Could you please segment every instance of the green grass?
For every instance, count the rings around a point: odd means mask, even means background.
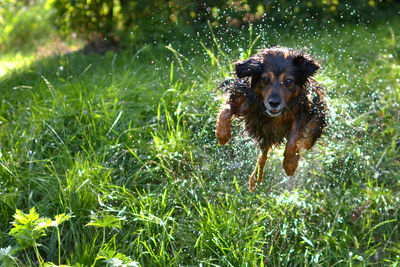
[[[14,68],[5,70],[0,82],[0,237],[0,262],[22,266],[50,262],[78,266],[122,266],[129,263],[142,266],[191,265],[221,266],[368,265],[398,265],[400,252],[400,191],[399,104],[400,21],[392,18],[386,25],[335,25],[325,29],[318,27],[281,27],[269,25],[253,28],[251,33],[205,31],[201,45],[197,38],[188,38],[185,43],[173,43],[169,49],[162,42],[103,55],[84,55],[78,52],[62,56],[24,60],[15,57]],[[316,77],[327,89],[330,112],[329,127],[324,136],[311,151],[305,153],[295,177],[287,177],[282,170],[282,147],[275,149],[267,163],[265,182],[257,192],[252,194],[247,191],[247,180],[256,160],[257,150],[252,141],[242,135],[238,125],[229,146],[219,147],[213,134],[221,96],[215,89],[219,81],[228,75],[235,60],[247,56],[258,48],[275,44],[298,48],[305,47],[322,62],[324,68]],[[55,228],[46,228],[46,236],[37,236],[34,245],[22,249],[19,239],[8,234],[14,227],[16,209],[27,212],[34,207],[43,220],[64,213],[73,216]]]

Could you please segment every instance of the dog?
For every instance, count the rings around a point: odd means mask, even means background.
[[[225,81],[218,87],[226,93],[226,102],[219,113],[216,128],[216,136],[220,145],[225,145],[231,137],[231,131],[232,119],[236,117],[243,121],[245,132],[259,145],[260,153],[255,168],[249,179],[249,191],[253,193],[262,182],[265,165],[269,152],[273,146],[281,144],[286,140],[286,145],[284,153],[283,167],[287,175],[292,176],[297,168],[301,150],[305,149],[309,150],[321,136],[326,124],[327,105],[324,99],[325,91],[312,77],[320,67],[320,63],[309,55],[296,50],[283,47],[270,47],[262,50],[258,53],[243,61],[235,62],[235,77]]]

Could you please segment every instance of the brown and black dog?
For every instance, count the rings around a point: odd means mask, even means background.
[[[259,146],[261,151],[254,171],[249,179],[249,189],[252,193],[262,181],[265,164],[271,147],[282,143],[287,140],[284,156],[283,167],[287,175],[293,175],[297,168],[301,149],[310,149],[321,135],[326,125],[326,104],[323,99],[324,90],[311,78],[320,67],[320,63],[308,55],[297,51],[282,47],[263,48],[258,54],[252,56],[246,60],[235,63],[236,78],[221,83],[227,93],[227,100],[219,114],[217,122],[216,135],[220,144],[225,145],[231,137],[231,124],[233,116],[243,120],[245,131]]]

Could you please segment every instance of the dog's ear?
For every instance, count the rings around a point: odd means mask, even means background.
[[[252,57],[244,61],[239,61],[235,63],[235,71],[238,78],[248,77],[260,75],[262,72],[262,65],[260,61],[256,58]]]
[[[320,67],[320,63],[316,60],[309,56],[305,54],[299,54],[294,56],[293,61],[293,65],[297,67],[303,76],[313,76]]]

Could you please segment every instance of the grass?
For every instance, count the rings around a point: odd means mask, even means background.
[[[80,52],[45,58],[14,59],[14,68],[4,70],[0,79],[0,166],[0,262],[20,266],[54,263],[75,266],[126,266],[205,265],[209,266],[354,265],[398,266],[400,250],[399,214],[400,200],[399,104],[400,20],[391,18],[386,25],[334,25],[328,28],[304,27],[301,32],[294,26],[281,27],[270,25],[251,28],[251,32],[223,32],[208,29],[199,39],[189,39],[184,43],[152,44],[103,55],[84,55]],[[214,134],[214,125],[221,97],[215,89],[218,82],[228,75],[235,59],[246,57],[258,48],[275,44],[299,48],[304,47],[322,61],[324,68],[316,77],[327,89],[330,112],[329,128],[312,151],[305,153],[295,177],[287,177],[282,170],[282,147],[275,149],[267,163],[265,182],[257,192],[252,194],[247,191],[247,180],[256,159],[257,148],[236,126],[234,136],[227,147],[218,147]],[[17,231],[13,222],[34,207],[35,214],[26,215],[25,229],[31,234],[30,223],[65,214],[65,222],[53,228],[44,228],[46,235],[32,236],[34,246],[21,246],[21,238],[8,234]]]

